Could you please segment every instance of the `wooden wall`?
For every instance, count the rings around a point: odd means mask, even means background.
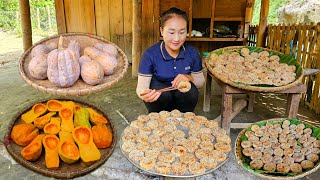
[[[125,53],[131,62],[132,46],[132,0],[55,0],[55,2],[57,21],[58,33],[77,32],[88,33],[103,37],[108,40],[118,45]]]

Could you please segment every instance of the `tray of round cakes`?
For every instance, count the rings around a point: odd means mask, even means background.
[[[254,91],[263,92],[273,92],[287,89],[294,86],[302,80],[303,74],[303,69],[299,63],[290,55],[281,53],[277,51],[265,48],[244,46],[231,46],[212,51],[206,59],[205,61],[205,65],[210,73],[212,74],[218,79],[225,83],[238,88]]]
[[[316,171],[320,166],[319,156],[320,152],[320,128],[314,126],[306,122],[295,119],[283,118],[276,118],[258,122],[245,129],[240,132],[236,140],[235,149],[235,154],[238,164],[250,172],[258,176],[270,179],[295,179],[303,177]]]
[[[229,158],[229,154],[231,150],[231,140],[224,129],[219,128],[218,121],[214,120],[209,120],[203,116],[198,116],[191,112],[182,113],[178,110],[173,110],[170,112],[166,111],[162,111],[158,113],[150,113],[147,115],[140,115],[125,128],[120,139],[120,147],[123,154],[132,164],[140,169],[145,173],[170,177],[194,177],[206,174],[212,172],[226,162]]]

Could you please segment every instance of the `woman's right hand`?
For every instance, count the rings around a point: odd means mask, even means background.
[[[151,90],[152,89],[147,89],[141,94],[145,94],[143,96],[143,100],[146,102],[151,102],[158,101],[156,100],[160,97],[161,93],[162,92],[156,92],[156,90],[155,89]]]

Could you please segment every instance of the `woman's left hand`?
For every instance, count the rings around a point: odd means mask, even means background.
[[[178,74],[172,82],[171,82],[173,87],[177,87],[180,82],[183,81],[189,81],[187,82],[192,81],[193,78],[189,75],[185,74],[179,74],[179,76]]]

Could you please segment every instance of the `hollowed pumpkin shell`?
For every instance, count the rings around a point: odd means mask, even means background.
[[[107,124],[108,122],[108,121],[105,117],[101,115],[91,108],[86,108],[88,111],[90,116],[89,116],[91,123],[95,125],[102,124]]]
[[[32,142],[38,135],[39,134],[39,130],[32,124],[28,124],[22,123],[24,124],[19,124],[14,126],[11,132],[11,137],[13,141],[17,144],[22,146],[26,146]]]
[[[49,123],[45,126],[43,130],[44,130],[45,134],[56,135],[60,132],[60,125],[61,119],[58,117],[52,117],[50,121],[50,123]]]
[[[35,119],[34,124],[37,128],[42,129],[43,129],[45,125],[47,125],[50,121],[51,117],[57,113],[55,112],[51,112],[43,116],[39,117]]]
[[[40,156],[42,152],[42,140],[45,135],[44,134],[40,134],[35,138],[34,139],[29,145],[25,147],[21,150],[21,154],[23,158],[29,161],[33,161],[37,160]]]
[[[64,131],[60,131],[59,134],[60,140],[58,148],[58,152],[61,159],[63,161],[68,164],[71,164],[77,161],[80,157],[80,155],[79,150],[74,141],[72,135],[72,133]]]
[[[63,106],[62,102],[57,100],[51,100],[47,101],[47,107],[49,111],[60,111]]]
[[[74,129],[72,134],[73,136],[73,138],[77,144],[79,148],[80,153],[80,157],[84,163],[89,164],[96,161],[100,159],[101,156],[100,152],[93,142],[93,138],[91,129],[85,126],[79,126]]]
[[[35,119],[43,114],[47,111],[47,106],[41,103],[37,103],[39,104],[35,104],[32,108],[32,109],[27,112],[23,114],[22,113],[21,120],[25,123],[32,123]]]
[[[59,115],[61,119],[61,130],[69,132],[73,132],[72,131],[74,127],[73,120],[73,109],[67,108],[63,108],[59,111]]]
[[[42,140],[43,145],[45,149],[45,157],[46,167],[49,169],[57,169],[59,166],[59,160],[58,149],[59,139],[57,136],[53,135],[46,135]]]

